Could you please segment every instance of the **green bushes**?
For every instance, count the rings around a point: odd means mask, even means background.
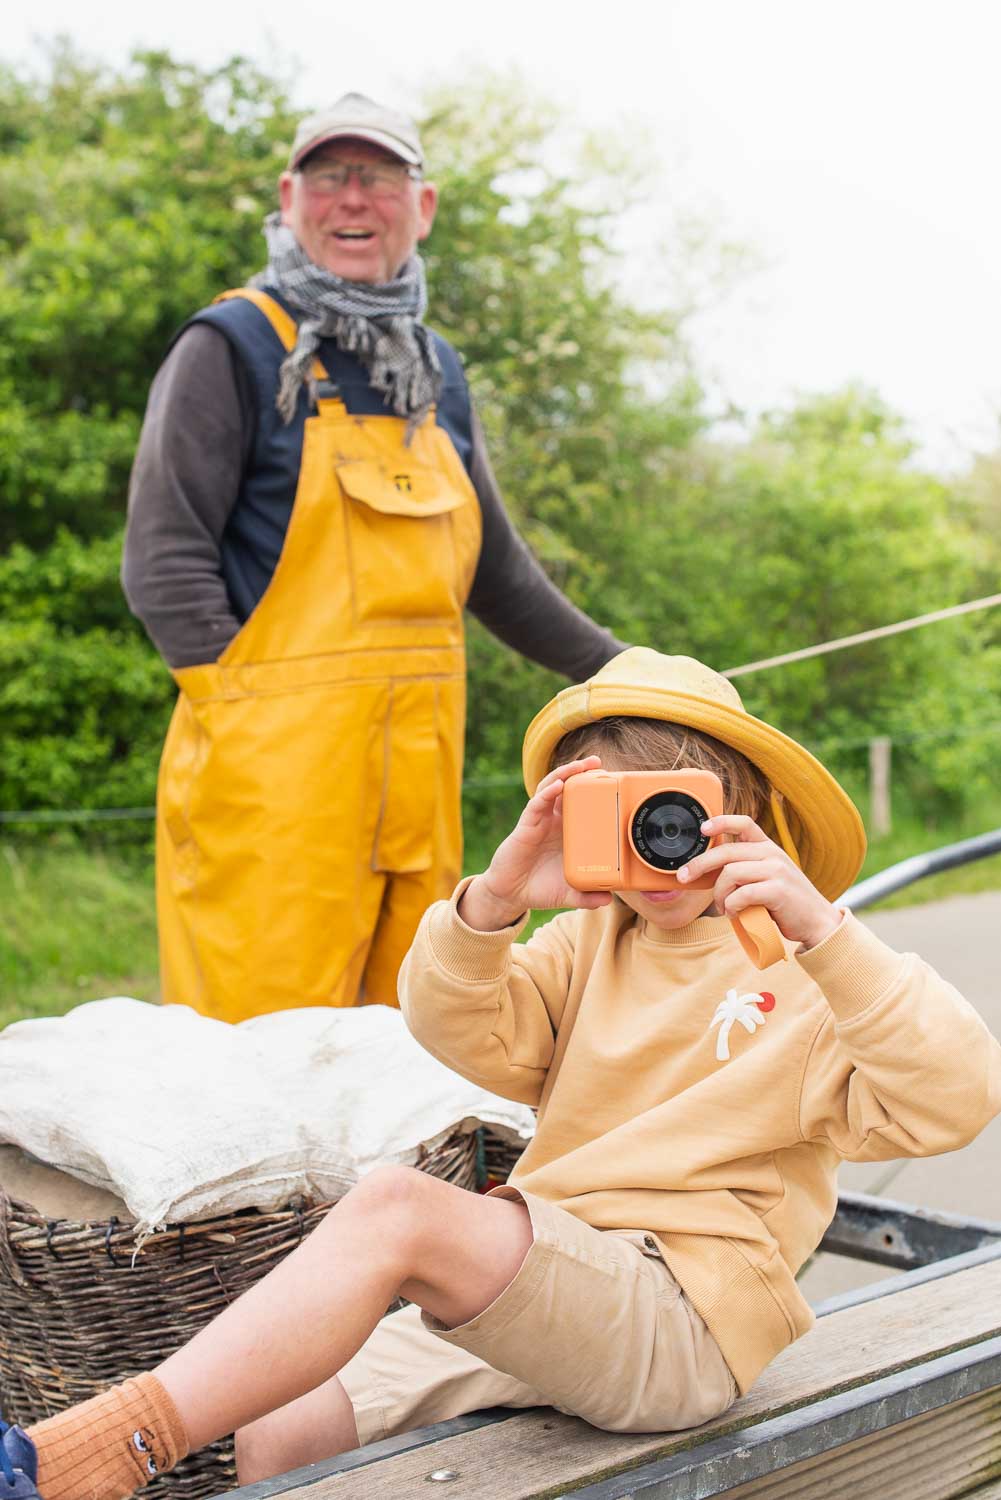
[[[868,392],[852,390],[808,401],[730,444],[713,438],[683,335],[683,307],[639,312],[617,288],[614,226],[625,190],[619,162],[592,152],[578,169],[552,168],[554,122],[531,100],[494,81],[428,98],[423,137],[442,193],[440,217],[427,247],[432,320],[463,352],[507,503],[550,574],[577,602],[624,639],[701,656],[720,669],[949,605],[996,587],[998,539],[984,521],[991,506],[922,471],[894,419]],[[0,706],[0,810],[149,805],[173,691],[169,676],[123,604],[117,577],[128,471],[149,383],[170,336],[192,311],[261,266],[260,221],[271,206],[293,120],[282,86],[239,60],[209,73],[148,53],[122,73],[103,72],[63,51],[40,81],[0,71]],[[998,781],[999,628],[984,614],[739,680],[748,706],[810,743],[863,796],[867,740],[878,733],[894,737],[895,788],[902,810],[947,824],[975,809]],[[512,655],[472,624],[466,817],[474,843],[501,830],[519,796],[513,787],[524,723],[558,684],[550,675]]]

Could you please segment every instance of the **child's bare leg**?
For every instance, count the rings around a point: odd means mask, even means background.
[[[237,1431],[235,1444],[238,1480],[241,1485],[255,1483],[356,1448],[359,1440],[352,1404],[338,1377],[334,1376],[304,1396]]]
[[[480,1197],[408,1168],[381,1168],[371,1173],[339,1204],[297,1250],[151,1374],[120,1385],[28,1430],[39,1455],[38,1489],[47,1500],[105,1500],[124,1495],[187,1452],[243,1427],[329,1382],[363,1344],[395,1296],[400,1293],[449,1325],[467,1321],[492,1302],[512,1280],[531,1245],[532,1233],[527,1211],[516,1201]],[[357,1436],[342,1406],[338,1429],[328,1453]],[[337,1387],[330,1383],[324,1396],[336,1418]]]
[[[367,1339],[391,1302],[399,1293],[451,1326],[465,1322],[489,1305],[512,1280],[532,1243],[531,1224],[525,1207],[517,1201],[479,1197],[409,1168],[382,1168],[371,1173],[336,1206],[305,1243],[154,1372],[181,1414],[192,1449],[251,1423],[321,1385],[343,1367]]]

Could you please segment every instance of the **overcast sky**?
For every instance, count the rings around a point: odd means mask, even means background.
[[[646,135],[665,167],[642,231],[652,245],[679,205],[714,218],[721,233],[754,247],[760,267],[691,328],[702,364],[725,396],[751,411],[788,402],[796,392],[829,389],[854,378],[870,385],[906,417],[928,460],[947,467],[1001,440],[1001,196],[999,190],[1001,2],[982,0],[621,0],[617,4],[518,0],[475,4],[470,0],[384,0],[376,5],[179,0],[154,8],[120,0],[43,0],[4,16],[3,56],[18,63],[31,59],[33,40],[68,33],[93,56],[119,63],[135,45],[161,46],[206,66],[241,50],[267,67],[296,68],[296,95],[307,108],[354,88],[413,107],[425,81],[460,78],[472,68],[513,66],[587,124]]]

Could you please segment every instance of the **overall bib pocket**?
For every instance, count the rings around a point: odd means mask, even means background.
[[[343,460],[334,466],[345,500],[346,544],[356,622],[363,624],[451,624],[462,607],[451,514],[467,501],[442,473],[414,461],[406,452],[388,463],[370,459]]]

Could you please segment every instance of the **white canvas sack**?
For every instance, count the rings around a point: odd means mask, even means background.
[[[255,1207],[268,1212],[283,1207],[295,1193],[321,1200],[337,1198],[377,1163],[416,1164],[422,1147],[431,1149],[453,1130],[489,1124],[512,1141],[528,1141],[535,1127],[531,1110],[470,1084],[431,1057],[410,1035],[399,1012],[377,1004],[356,1009],[306,1008],[254,1018],[236,1025],[214,1021],[184,1006],[158,1007],[120,996],[83,1005],[63,1017],[18,1022],[0,1032],[0,1141],[122,1199],[142,1230]]]

